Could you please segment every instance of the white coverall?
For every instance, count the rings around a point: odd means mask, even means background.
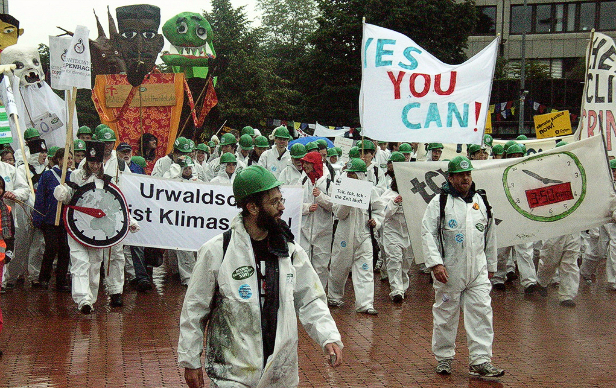
[[[609,238],[604,225],[590,229],[587,235],[587,239],[588,247],[585,253],[580,270],[581,277],[586,281],[591,281],[592,275],[596,273],[597,268],[601,260],[606,256],[608,241]]]
[[[578,293],[580,273],[577,261],[580,254],[581,244],[581,236],[579,232],[578,233],[570,234],[544,240],[542,249],[540,251],[540,259],[537,273],[538,283],[543,287],[547,287],[558,268],[559,273],[559,301],[573,300]]]
[[[390,292],[389,296],[400,295],[404,296],[409,286],[409,280],[408,273],[410,269],[412,257],[412,251],[410,238],[402,206],[402,202],[398,203],[394,201],[399,194],[389,188],[382,196],[382,199],[386,205],[384,212],[384,219],[382,232],[383,240],[383,245],[387,259],[386,266],[387,274],[390,285]]]
[[[442,241],[444,254],[442,254],[438,226],[440,215],[439,196],[434,197],[426,209],[422,222],[422,241],[426,267],[431,268],[439,264],[445,265],[449,278],[447,283],[442,283],[434,278],[435,300],[433,307],[433,328],[432,349],[437,360],[453,359],[455,352],[455,342],[461,308],[464,313],[464,321],[469,351],[470,365],[476,365],[491,361],[493,336],[492,313],[490,293],[491,287],[487,272],[495,272],[497,266],[494,218],[489,222],[484,202],[478,193],[474,195],[470,204],[459,197],[455,197],[450,194],[447,199],[442,227]]]
[[[387,163],[391,153],[390,149],[382,150],[379,147],[376,151],[374,158],[373,163],[377,165],[381,170],[384,174],[387,170]]]
[[[250,152],[252,151],[248,151],[247,157],[246,155],[245,158],[242,154],[240,147],[239,146],[235,154],[236,158],[237,161],[243,163],[246,167],[248,164],[249,159],[250,157]]]
[[[374,296],[373,252],[368,222],[370,218],[368,210],[343,205],[333,204],[333,215],[339,220],[334,238],[328,283],[328,299],[334,301],[342,301],[345,286],[350,270],[352,274],[352,279],[355,295],[355,308],[358,313],[373,308]],[[375,232],[380,229],[383,221],[384,205],[377,189],[373,187],[371,194],[371,207],[372,217],[376,222]],[[364,173],[358,172],[357,175],[363,177]]]
[[[609,239],[608,251],[606,265],[606,279],[609,289],[616,290],[616,223],[609,223],[604,226]]]
[[[278,151],[275,145],[273,147],[267,150],[260,156],[258,164],[270,171],[277,178],[285,167],[292,164],[291,160],[290,153],[286,148],[281,156]]]
[[[206,175],[207,181],[211,182],[213,179],[221,173],[221,170],[224,171],[224,166],[221,166],[220,157],[213,159],[209,164],[209,169],[204,169]],[[242,162],[238,161],[236,165],[236,174],[243,170],[247,166]]]
[[[273,352],[264,364],[261,328],[261,307],[254,254],[250,238],[243,225],[242,216],[238,215],[233,220],[231,226],[233,232],[223,261],[222,234],[205,243],[198,252],[197,263],[186,293],[180,319],[180,333],[178,345],[178,359],[180,367],[196,369],[201,367],[201,355],[204,349],[204,331],[207,325],[207,331],[205,371],[215,387],[222,388],[256,387],[261,388],[290,388],[298,386],[297,315],[312,339],[324,349],[326,344],[335,343],[342,349],[341,337],[327,306],[324,292],[304,250],[296,244],[288,243],[290,258],[279,257],[280,293],[275,345]],[[251,275],[238,276],[238,269],[253,269],[242,273]]]
[[[226,163],[222,163],[220,166],[219,172],[217,176],[210,181],[210,183],[215,184],[223,184],[232,185],[234,180],[236,176],[236,172],[234,172],[230,177],[228,174],[225,170],[226,170]]]
[[[284,168],[277,179],[285,185],[301,185],[301,181],[305,175],[304,176],[303,171],[297,169],[293,163],[291,162],[288,166]]]
[[[520,285],[525,288],[537,283],[537,276],[533,258],[533,252],[534,242],[529,242],[501,248],[498,249],[497,254],[497,258],[498,262],[497,267],[497,271],[492,279],[493,284],[501,283],[502,285],[505,282],[507,273],[511,271],[515,271],[515,266],[513,269],[509,268],[508,263],[512,258],[517,264],[520,276]]]
[[[161,158],[156,161],[152,171],[151,176],[163,177],[165,173],[165,172],[169,171],[169,169],[174,162],[171,156],[169,155],[168,155]]]
[[[328,274],[328,266],[330,261],[333,229],[332,204],[330,196],[332,187],[331,180],[328,189],[328,176],[323,176],[315,181],[314,186],[308,176],[304,173],[302,178],[303,194],[302,219],[301,235],[300,244],[307,253],[313,267],[319,278],[324,289],[326,289]],[[316,186],[321,192],[318,197],[314,197],[313,190]],[[313,203],[319,205],[313,213],[308,210]]]

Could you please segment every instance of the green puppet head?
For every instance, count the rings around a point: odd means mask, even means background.
[[[165,37],[171,44],[171,52],[167,54],[162,55],[162,60],[167,64],[172,66],[189,67],[204,67],[208,66],[208,61],[215,58],[216,54],[212,43],[213,33],[209,23],[201,14],[190,12],[183,12],[170,19],[163,25],[162,30]]]

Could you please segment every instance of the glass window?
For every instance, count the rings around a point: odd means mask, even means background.
[[[568,5],[567,3],[567,18],[566,31],[575,31],[576,11],[577,4],[573,3],[569,3]]]
[[[524,32],[529,33],[531,26],[532,6],[523,7],[525,6],[511,6],[511,19],[510,30],[512,34],[521,34]]]
[[[489,7],[478,7],[479,11],[479,18],[476,29],[476,33],[481,34],[492,34],[492,35],[496,33],[496,6],[491,6]]]
[[[536,5],[536,17],[535,32],[540,33],[551,32],[552,19],[551,10],[551,5],[547,4],[548,5]]]
[[[607,2],[600,2],[600,13],[599,30],[616,30],[616,1],[611,1]]]
[[[561,32],[563,31],[564,19],[564,4],[555,4],[555,10],[554,31],[557,32]]]
[[[596,3],[581,3],[580,6],[579,30],[584,31],[590,31],[595,25],[595,13]]]

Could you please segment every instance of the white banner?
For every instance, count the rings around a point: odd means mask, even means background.
[[[238,213],[231,185],[213,185],[204,183],[167,180],[144,175],[122,174],[121,189],[127,200],[132,217],[139,221],[140,229],[137,233],[130,233],[123,243],[129,245],[196,251],[206,242],[229,228],[232,220]],[[281,189],[286,200],[283,218],[290,227],[299,243],[301,220],[301,209],[303,198],[303,190],[301,186],[286,186]]]
[[[10,75],[5,75],[2,80],[0,84],[0,97],[5,107],[6,112],[8,116],[13,115],[19,116],[19,111],[18,113],[17,108],[13,90],[19,87],[20,81],[18,77]]]
[[[354,207],[366,210],[369,208],[373,183],[368,181],[357,180],[343,176],[335,182],[332,191],[331,199],[332,203]]]
[[[616,157],[616,108],[613,91],[613,81],[616,64],[613,58],[616,51],[616,44],[609,36],[599,33],[595,33],[591,35],[592,40],[589,44],[586,60],[587,74],[582,100],[581,115],[576,135],[582,139],[603,133],[606,139],[608,154]]]
[[[62,90],[59,83],[61,71],[63,67],[69,47],[71,43],[71,37],[65,37],[49,36],[49,48],[50,70],[50,84],[53,89]]]
[[[60,78],[58,84],[58,89],[69,89],[73,87],[84,89],[91,89],[91,62],[89,44],[89,29],[84,26],[77,26],[67,51],[61,71]]]
[[[371,138],[384,141],[427,142],[448,142],[481,144],[485,126],[498,46],[497,38],[480,52],[461,65],[444,64],[409,38],[395,31],[364,23],[363,28],[362,59],[362,81],[359,104],[362,134]]]
[[[314,136],[325,137],[334,137],[343,136],[346,131],[344,129],[334,130],[328,128],[317,123],[315,125]]]
[[[497,242],[499,247],[509,246],[525,242],[542,240],[583,230],[610,222],[616,196],[609,167],[601,137],[596,136],[591,138],[523,158],[480,161],[473,161],[474,170],[472,176],[477,188],[485,189],[496,223]],[[413,163],[393,163],[400,193],[403,198],[403,207],[417,263],[423,263],[421,233],[421,221],[428,203],[440,193],[440,188],[446,180],[448,162],[417,162]]]

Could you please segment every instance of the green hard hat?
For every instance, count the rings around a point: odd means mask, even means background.
[[[229,152],[225,152],[220,158],[220,163],[237,163],[237,159],[236,159],[235,155]]]
[[[338,155],[338,153],[334,146],[331,148],[327,149],[327,157],[339,156]]]
[[[190,156],[186,156],[183,160],[180,160],[178,164],[183,168],[186,167],[190,167],[194,166],[194,163],[191,157]]]
[[[560,147],[563,146],[568,145],[568,143],[564,141],[561,140],[561,141],[556,144],[556,147]]]
[[[492,149],[492,153],[495,155],[502,155],[505,151],[503,145],[499,144],[495,144]]]
[[[254,147],[252,136],[248,134],[245,134],[240,137],[239,144],[242,150],[252,150]]]
[[[242,128],[241,133],[242,137],[244,135],[250,135],[251,137],[255,135],[255,133],[253,127],[249,126],[244,126],[246,127]]]
[[[319,149],[327,148],[328,146],[328,144],[326,140],[322,139],[318,139],[317,138],[316,143]]]
[[[269,148],[270,146],[268,139],[264,136],[260,135],[262,136],[258,136],[254,139],[255,147],[264,148]]]
[[[115,133],[112,129],[107,127],[107,128],[100,129],[102,130],[97,134],[97,139],[102,142],[114,142],[116,141],[116,137]]]
[[[525,151],[522,145],[517,143],[515,143],[507,148],[506,153],[507,155],[516,154],[518,153],[525,154]]]
[[[110,128],[105,124],[98,124],[100,125],[96,126],[94,132],[95,132],[94,134],[98,139],[99,133],[100,133],[102,129],[106,128]]]
[[[47,154],[48,158],[50,158],[54,157],[56,153],[56,152],[61,148],[57,146],[53,146],[48,149],[48,153]]]
[[[86,126],[82,126],[78,129],[77,134],[77,136],[83,134],[88,134],[92,135],[93,133],[90,127]]]
[[[508,141],[507,141],[503,147],[504,147],[504,151],[506,152],[508,148],[512,145],[517,144],[518,143],[514,140],[510,140]]]
[[[216,143],[214,141],[210,141],[209,140],[208,145],[211,149],[214,149],[216,147]]]
[[[392,162],[405,162],[406,160],[403,153],[401,152],[396,151],[392,152],[388,160]]]
[[[28,140],[35,137],[40,137],[40,134],[38,130],[34,128],[27,128],[24,132],[24,139],[27,140]]]
[[[349,150],[349,158],[359,158],[360,156],[359,148],[356,145]]]
[[[346,169],[347,172],[366,172],[367,168],[365,163],[362,159],[358,158],[353,158],[347,162]]]
[[[483,140],[483,144],[486,146],[491,147],[493,143],[493,137],[489,134],[484,134]]]
[[[84,141],[80,139],[76,139],[75,141],[74,139],[74,151],[86,151],[86,146],[85,141]]]
[[[427,150],[439,149],[443,149],[444,148],[443,144],[439,143],[429,143]]]
[[[144,157],[140,156],[134,156],[131,158],[131,162],[136,164],[145,169],[146,167],[146,161]]]
[[[448,164],[448,173],[456,173],[470,171],[474,169],[470,161],[467,157],[459,155],[453,158]]]
[[[193,151],[193,149],[189,140],[184,137],[179,137],[175,140],[174,145],[174,150],[183,153],[189,153]]]
[[[256,165],[251,165],[238,173],[233,183],[233,191],[236,202],[241,202],[247,197],[253,194],[269,190],[282,185],[282,182],[278,181],[274,175],[262,166]]]
[[[196,150],[205,151],[203,152],[210,153],[210,147],[204,143],[201,143],[197,145]]]
[[[399,147],[399,152],[403,154],[408,154],[413,152],[413,150],[411,145],[407,143],[401,143]]]
[[[360,141],[355,145],[358,147],[359,151],[366,150],[372,150],[374,151],[376,149],[374,144],[372,141],[368,140],[362,140],[364,141]]]
[[[613,159],[609,161],[609,164],[611,169],[616,169],[616,159]]]
[[[522,134],[518,136],[517,136],[516,140],[528,140],[527,136],[526,136]]]
[[[475,144],[471,144],[468,148],[468,150],[469,154],[473,154],[481,150],[481,149],[485,147],[483,147],[479,145]]]
[[[303,158],[306,154],[307,153],[306,148],[303,144],[299,143],[296,143],[292,145],[290,149],[290,153],[291,157],[295,159],[299,159]]]
[[[234,145],[237,144],[237,140],[233,134],[229,133],[226,133],[221,137],[220,142],[220,146],[230,145]]]
[[[315,143],[317,142],[308,142],[305,146],[305,147],[307,153],[315,150],[318,150],[318,145]]]
[[[274,129],[274,137],[277,138],[283,138],[289,140],[292,138],[289,133],[288,129],[284,126],[280,126]]]
[[[334,147],[334,148],[336,151],[339,157],[341,157],[343,154],[343,152],[341,148],[339,147]]]

